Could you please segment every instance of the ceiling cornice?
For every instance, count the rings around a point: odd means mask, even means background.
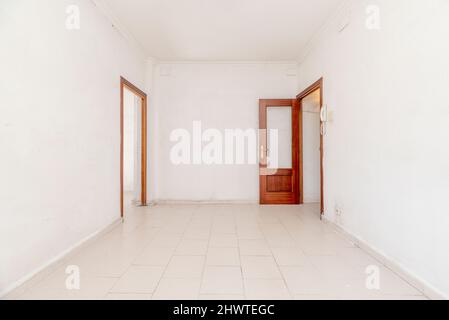
[[[302,50],[298,58],[298,64],[301,64],[307,57],[311,52],[323,38],[328,31],[334,24],[335,20],[339,18],[346,13],[351,4],[353,0],[343,0],[341,4],[332,12],[323,24],[314,34]]]
[[[108,4],[103,0],[90,0],[100,12],[110,21],[112,25],[131,46],[141,55],[143,60],[151,59],[141,43],[140,43],[116,16],[110,8]]]

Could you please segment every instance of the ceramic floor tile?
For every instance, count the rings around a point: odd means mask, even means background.
[[[422,295],[418,290],[408,283],[395,273],[389,269],[385,267],[380,267],[380,289],[383,293],[393,295]]]
[[[241,239],[239,241],[240,254],[246,256],[271,256],[272,254],[271,250],[266,241],[267,240]]]
[[[206,294],[202,294],[199,296],[199,300],[207,300],[211,301],[215,300],[222,301],[238,301],[245,300],[245,297],[242,295],[222,295]]]
[[[319,204],[309,204],[298,206],[222,205],[187,205],[160,205],[138,208],[127,205],[125,209],[127,214],[125,222],[87,245],[80,248],[51,268],[47,269],[9,294],[6,299],[96,299],[131,300],[164,299],[199,299],[210,300],[277,299],[320,300],[336,299],[389,300],[421,300],[426,298],[416,289],[332,228],[329,224],[320,221]],[[68,290],[65,283],[69,275],[65,273],[67,266],[77,266],[80,272],[80,290]],[[368,269],[378,266],[380,288],[374,290],[367,287]]]
[[[113,285],[117,282],[118,278],[112,278],[81,276],[79,289],[70,289],[66,287],[67,274],[65,277],[58,276],[52,276],[44,280],[34,287],[24,292],[24,294],[18,298],[24,300],[100,300],[105,296]]]
[[[337,296],[337,286],[335,283],[324,277],[319,271],[312,267],[281,267],[281,271],[286,283],[289,290],[293,295],[316,295]]]
[[[281,279],[282,277],[278,267],[273,257],[249,256],[242,256],[241,260],[243,275],[244,278],[274,279]]]
[[[73,265],[79,267],[80,271],[84,275],[88,275],[96,277],[120,277],[129,267],[134,259],[137,257],[138,253],[130,252],[123,252],[106,249],[102,250],[91,250],[87,248],[74,257],[67,260],[66,265]]]
[[[202,276],[205,260],[205,256],[174,256],[171,260],[164,274],[164,278],[199,278]]]
[[[208,240],[190,239],[183,239],[178,246],[175,252],[175,255],[199,255],[197,256],[205,255],[207,251],[208,245]]]
[[[199,226],[189,227],[186,231],[183,236],[184,239],[193,239],[208,240],[210,237],[210,226],[206,225],[207,226]]]
[[[276,261],[279,266],[304,266],[310,264],[310,262],[306,256],[302,252],[299,248],[293,247],[294,248],[286,247],[288,248],[271,248],[274,257]]]
[[[211,233],[214,234],[236,234],[236,228],[234,223],[215,223],[212,227]]]
[[[209,294],[232,295],[241,295],[244,293],[243,286],[243,282],[242,275],[240,267],[226,267],[206,266],[201,287],[201,294]]]
[[[150,241],[149,245],[150,247],[167,248],[176,248],[179,244],[181,240],[181,236],[175,235],[169,236],[171,235],[159,235],[154,238],[154,239]]]
[[[162,276],[164,269],[163,267],[151,266],[131,266],[127,272],[121,277],[110,291],[110,293],[131,293],[135,294],[138,293],[143,294],[147,293],[149,294],[153,293],[157,286]]]
[[[151,300],[152,296],[151,294],[124,294],[108,293],[104,299],[105,300]]]
[[[199,292],[200,290],[201,280],[200,278],[196,279],[169,278],[163,278],[160,282],[153,296],[153,300],[194,300],[198,299]]]
[[[267,300],[287,300],[291,299],[289,292],[284,282],[284,280],[280,279],[244,279],[244,283],[245,293],[246,297],[250,300],[258,300],[262,299]]]
[[[290,248],[292,247],[296,247],[297,245],[294,239],[289,235],[279,235],[275,236],[267,236],[266,239],[267,242],[270,247],[286,247]]]
[[[236,235],[230,234],[213,234],[210,239],[209,246],[213,248],[218,248],[222,247],[229,248],[238,248],[238,240]]]
[[[251,227],[243,227],[239,226],[241,227],[237,227],[237,234],[239,239],[263,239],[265,238],[262,232],[257,226]]]
[[[422,295],[411,296],[391,295],[381,295],[383,296],[378,296],[371,299],[372,300],[383,300],[392,301],[390,300],[397,301],[405,301],[409,300],[414,301],[425,301],[429,300],[428,298]],[[362,298],[358,297],[354,297],[354,300],[359,300]]]
[[[341,279],[366,278],[366,267],[361,265],[355,265],[351,264],[343,257],[337,255],[333,256],[311,256],[307,259],[324,275],[330,278],[337,279]]]
[[[341,248],[337,250],[337,256],[338,256],[342,257],[347,264],[355,266],[359,265],[360,266],[378,265],[380,264],[380,262],[359,248]]]
[[[339,300],[341,299],[337,296],[325,295],[296,295],[292,298],[295,300],[299,300],[310,301],[310,300],[315,301],[332,301]]]
[[[240,261],[239,250],[236,248],[209,248],[206,258],[206,264],[210,266],[240,266]]]
[[[336,255],[338,251],[338,247],[332,243],[318,240],[316,241],[312,239],[307,239],[309,240],[301,240],[297,243],[302,250],[306,255],[320,255],[318,256],[325,255]]]
[[[162,266],[167,266],[170,260],[174,254],[175,248],[166,248],[148,247],[133,261],[133,265],[139,265]]]
[[[379,277],[378,282],[373,279],[374,273],[361,275],[360,277],[344,277],[334,278],[336,284],[339,291],[340,296],[345,299],[364,298],[372,299],[381,296],[419,296],[423,295],[419,291],[403,280],[397,275],[390,270],[384,267],[379,267]]]

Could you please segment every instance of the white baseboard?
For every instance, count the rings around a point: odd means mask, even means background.
[[[385,266],[394,272],[404,280],[414,287],[427,297],[433,300],[449,300],[449,297],[429,283],[412,272],[392,258],[387,256],[380,250],[372,246],[362,239],[354,235],[342,226],[337,224],[325,216],[323,216],[323,221],[329,224],[338,232],[344,235],[352,242],[360,248],[380,262]]]
[[[259,204],[259,200],[165,200],[159,199],[161,200],[156,200],[151,203],[154,205],[223,205],[230,204],[228,205],[237,204]]]
[[[48,275],[63,263],[67,259],[71,257],[81,249],[88,245],[100,237],[106,234],[122,222],[121,218],[114,221],[110,224],[86,237],[48,261],[36,269],[26,275],[5,289],[0,294],[0,299],[4,298],[9,299],[14,299],[28,288]]]
[[[316,198],[317,197],[309,197],[305,196],[304,199],[304,204],[319,203],[320,203],[320,197]]]

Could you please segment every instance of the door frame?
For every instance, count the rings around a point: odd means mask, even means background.
[[[299,126],[300,134],[299,159],[300,157],[299,166],[299,177],[300,199],[300,203],[304,205],[304,194],[303,189],[304,181],[303,158],[303,107],[302,103],[303,99],[316,90],[320,89],[320,112],[323,107],[323,78],[320,79],[308,87],[303,91],[295,97],[298,99],[300,111],[299,112]],[[323,216],[325,208],[324,203],[324,138],[322,130],[324,123],[320,116],[320,184],[320,215]]]
[[[124,216],[124,92],[125,88],[132,92],[141,99],[141,205],[146,207],[147,203],[147,103],[148,101],[146,93],[130,82],[123,77],[120,77],[120,211],[122,219]]]
[[[299,143],[300,135],[294,132],[300,132],[297,119],[299,116],[299,105],[297,99],[259,99],[259,130],[266,130],[259,133],[259,194],[259,201],[261,205],[294,205],[300,203],[299,191]],[[268,155],[267,142],[267,107],[291,107],[292,111],[292,168],[281,168],[272,170],[267,168],[266,160]],[[292,192],[278,192],[275,197],[266,192],[267,186],[267,176],[288,176],[291,176]]]

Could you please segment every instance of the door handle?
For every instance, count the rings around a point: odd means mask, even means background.
[[[260,157],[263,158],[268,156],[269,148],[265,148],[262,144],[261,146],[260,149]]]
[[[326,134],[326,129],[324,121],[322,124],[321,122],[320,130],[321,136],[325,136]]]
[[[268,157],[268,152],[271,150],[268,148],[263,147],[265,146],[260,146],[260,157],[263,158],[266,154]]]

